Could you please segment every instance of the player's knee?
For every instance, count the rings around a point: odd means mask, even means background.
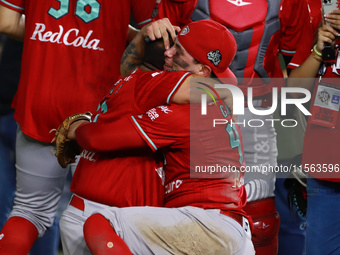
[[[42,209],[43,210],[36,210],[36,208],[26,208],[22,206],[23,207],[16,207],[14,206],[12,211],[10,215],[10,217],[20,217],[26,219],[32,223],[38,231],[39,238],[40,237],[42,237],[48,228],[49,229],[53,224],[55,214],[53,214],[46,212]]]
[[[109,221],[104,217],[100,214],[95,214],[91,216],[85,221],[85,223],[83,228],[84,236],[85,240],[88,245],[90,245],[94,242],[94,238],[95,239],[102,234],[103,230],[109,227],[111,228]]]
[[[122,239],[118,236],[108,220],[100,214],[94,214],[87,219],[85,223],[83,228],[85,241],[92,254],[120,254],[124,255],[127,254],[131,254],[129,249]]]

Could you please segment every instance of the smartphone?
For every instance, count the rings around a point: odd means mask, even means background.
[[[338,0],[321,0],[322,2],[323,12],[324,14],[328,14],[331,11],[337,9],[339,9],[338,4]]]

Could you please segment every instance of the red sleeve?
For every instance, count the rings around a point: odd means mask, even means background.
[[[314,23],[318,22],[316,18],[312,16],[314,12],[307,3],[307,1],[295,0],[284,0],[280,11],[281,31],[282,34],[281,39],[281,53],[284,55],[293,56],[293,57],[287,67],[287,68],[294,69],[302,64],[310,54],[311,48],[313,47],[313,43],[315,35],[315,27]]]
[[[279,15],[280,19],[281,28],[280,29],[281,34],[280,43],[280,50],[283,55],[292,56],[294,55],[298,47],[305,49],[310,49],[314,39],[312,26],[310,22],[310,18],[309,13],[307,2],[306,0],[283,0],[281,6]]]
[[[192,73],[185,71],[154,71],[150,72],[145,72],[140,76],[136,82],[135,89],[135,102],[138,108],[138,112],[143,113],[156,106],[167,104],[171,103],[172,96],[175,94],[178,89],[182,84]]]
[[[133,124],[141,136],[153,151],[155,151],[161,148],[169,147],[176,148],[180,148],[182,144],[185,144],[190,138],[190,105],[167,105],[153,108],[144,114],[136,116],[132,116],[130,120]]]
[[[115,122],[108,124],[89,123],[85,123],[79,126],[76,130],[76,138],[78,143],[82,148],[90,151],[103,152],[109,152],[132,149],[138,149],[147,148],[148,146],[144,141],[136,130],[134,126],[126,117]]]
[[[22,0],[0,0],[0,4],[12,10],[22,13],[24,13],[24,1]]]
[[[81,148],[91,151],[104,152],[110,152],[133,149],[142,149],[149,146],[153,151],[166,147],[180,147],[183,143],[189,139],[190,133],[190,127],[189,123],[190,119],[190,105],[174,105],[172,106],[159,106],[151,109],[144,114],[130,117],[126,117],[109,124],[89,123],[85,123],[79,126],[76,130],[76,139]]]
[[[142,0],[144,1],[138,0],[133,0],[132,3],[132,14],[135,21],[138,27],[140,28],[149,23],[153,20],[152,19],[153,12],[156,6],[156,0]]]
[[[309,49],[307,49],[303,47],[298,47],[297,51],[296,52],[287,67],[287,68],[294,69],[300,66],[308,57],[311,53],[311,48]]]

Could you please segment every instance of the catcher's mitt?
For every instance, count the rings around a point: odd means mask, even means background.
[[[55,136],[52,140],[51,143],[55,142],[56,144],[55,155],[58,159],[58,163],[64,168],[66,168],[68,164],[75,162],[75,157],[80,154],[80,147],[76,141],[68,139],[68,134],[71,124],[75,122],[80,120],[84,120],[91,121],[92,114],[89,112],[84,113],[80,113],[72,115],[65,119],[61,125],[56,129],[50,130],[50,133],[55,131]],[[53,155],[52,149],[51,154]]]

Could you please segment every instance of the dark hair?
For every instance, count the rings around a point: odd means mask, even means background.
[[[215,71],[211,71],[210,77],[214,79],[218,79],[218,78],[214,72]]]

